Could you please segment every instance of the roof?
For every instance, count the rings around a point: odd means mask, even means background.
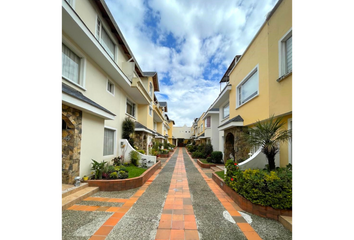
[[[147,77],[151,77],[153,78],[154,90],[155,91],[159,92],[159,85],[158,76],[157,72],[143,72],[143,75]]]
[[[160,107],[165,107],[165,111],[167,112],[168,111],[167,106],[167,102],[159,102]]]
[[[219,128],[231,122],[243,122],[244,121],[242,117],[239,115],[229,120],[218,127]]]
[[[135,124],[135,129],[140,128],[145,129],[149,131],[154,132],[154,131],[148,128],[140,123],[136,121]]]
[[[238,60],[240,59],[241,55],[236,55],[229,66],[224,75],[220,81],[220,83],[223,82],[229,82],[229,74],[231,70],[235,65]]]
[[[100,105],[90,99],[82,94],[82,93],[64,83],[62,83],[62,92],[63,92],[71,96],[89,104],[102,110],[106,112],[115,116],[117,116],[116,115]]]

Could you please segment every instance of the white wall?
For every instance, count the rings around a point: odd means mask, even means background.
[[[126,139],[121,139],[119,142],[119,146],[120,146],[118,150],[119,154],[117,155],[122,156],[124,155],[124,162],[130,162],[130,153],[131,151],[135,151],[137,152],[129,143]],[[138,152],[139,156],[140,154],[140,159],[139,164],[141,164],[141,160],[144,159],[145,159],[148,161],[150,161],[150,163],[147,163],[147,166],[150,167],[156,163],[156,156],[145,155]]]
[[[190,138],[192,135],[191,127],[187,127],[185,124],[183,127],[173,127],[173,135],[175,138],[179,138],[190,139]]]
[[[90,114],[83,111],[82,116],[82,130],[81,143],[80,166],[80,171],[79,175],[82,177],[91,173],[91,163],[93,159],[99,162],[103,161],[103,151],[104,129],[104,120],[101,118]]]

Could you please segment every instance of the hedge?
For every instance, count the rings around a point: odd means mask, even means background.
[[[227,172],[225,179],[225,183],[239,194],[241,195],[253,203],[265,206],[270,206],[275,209],[292,209],[292,172],[291,167],[279,168],[274,171],[268,172],[267,170],[253,169],[249,169],[242,171],[238,169],[237,164],[230,160],[228,160],[226,164]]]

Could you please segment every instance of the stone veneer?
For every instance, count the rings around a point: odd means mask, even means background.
[[[235,157],[238,163],[240,159],[244,160],[248,158],[248,154],[250,150],[249,144],[242,140],[242,132],[248,127],[233,127],[235,128],[231,128],[224,131],[225,140],[228,133],[232,133],[234,137],[234,145]],[[229,159],[229,156],[231,152],[231,150],[227,148],[227,144],[225,141],[224,148],[224,162]]]
[[[62,105],[62,120],[64,120],[67,126],[66,129],[62,129],[62,183],[70,184],[74,184],[74,178],[79,176],[80,162],[81,143],[82,125],[82,113],[81,111],[63,104]]]

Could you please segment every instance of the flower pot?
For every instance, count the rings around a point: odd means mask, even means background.
[[[86,176],[84,176],[83,179],[83,181],[88,181],[88,177]]]

